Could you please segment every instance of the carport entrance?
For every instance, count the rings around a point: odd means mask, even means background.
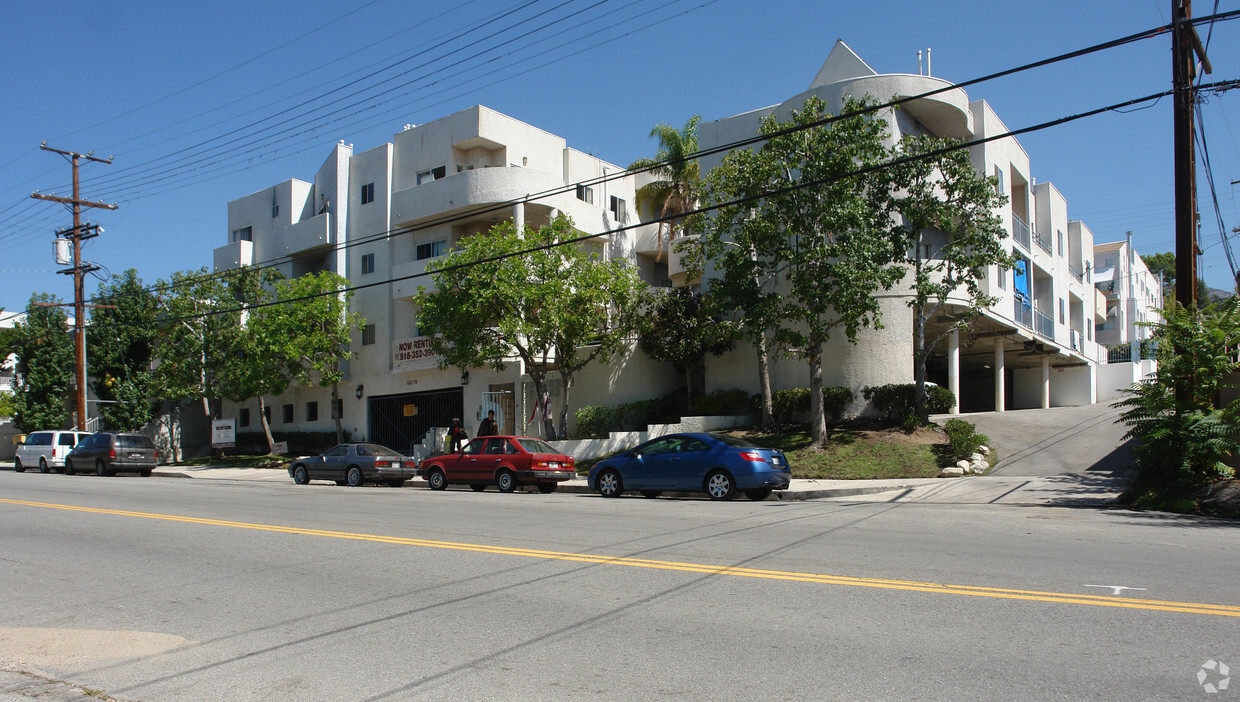
[[[463,418],[463,391],[460,387],[443,390],[374,397],[369,398],[369,440],[406,453],[410,452],[414,443],[419,441],[431,427],[449,427],[452,418]]]

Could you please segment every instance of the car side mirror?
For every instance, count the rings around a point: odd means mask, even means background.
[[[628,458],[635,458],[640,457],[640,453],[635,449],[628,450],[623,455]]]

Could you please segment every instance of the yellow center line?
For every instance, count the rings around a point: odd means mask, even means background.
[[[752,568],[519,548],[314,529],[163,514],[76,506],[0,498],[0,503],[24,506],[150,519],[282,533],[376,542],[412,546],[585,563],[657,569],[717,575],[824,584],[1006,599],[1240,617],[1240,606],[1114,597],[1102,595],[1064,593],[859,577]]]

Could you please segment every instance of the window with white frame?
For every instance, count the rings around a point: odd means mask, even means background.
[[[251,226],[246,226],[232,231],[232,242],[243,241],[252,241],[253,239]]]
[[[438,166],[438,167],[425,171],[417,173],[416,178],[416,184],[421,185],[432,182],[436,180],[446,177],[446,166]]]
[[[582,185],[576,185],[576,198],[590,204],[594,204],[593,188]]]
[[[439,240],[428,242],[417,245],[415,255],[417,260],[423,260],[436,257],[443,255],[447,245],[446,240]]]
[[[618,222],[624,218],[625,214],[625,200],[622,199],[615,196],[610,196],[609,209],[612,214],[614,219]]]

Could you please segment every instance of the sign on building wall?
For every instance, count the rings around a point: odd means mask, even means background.
[[[431,337],[420,336],[413,338],[395,341],[393,345],[393,369],[403,371],[423,370],[436,368],[442,356],[436,353],[431,346]]]

